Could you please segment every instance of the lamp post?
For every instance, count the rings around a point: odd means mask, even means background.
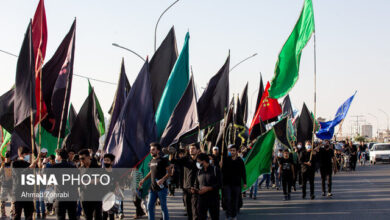
[[[132,50],[117,44],[118,43],[112,43],[112,46],[114,46],[128,51],[132,53],[138,57],[143,60],[143,62],[147,61],[140,55],[134,51]]]
[[[375,118],[376,120],[377,126],[377,130],[376,128],[377,132],[376,131],[377,134],[376,135],[378,140],[379,136],[379,122],[378,117],[370,113],[366,113],[369,115]]]
[[[377,109],[386,115],[387,119],[387,133],[389,130],[389,116],[384,110],[380,109]]]
[[[156,52],[156,44],[157,32],[157,28],[160,21],[163,15],[174,5],[178,2],[180,1],[178,0],[176,0],[176,1],[172,3],[169,7],[165,9],[159,17],[155,26],[154,41],[154,52]]]
[[[257,53],[254,54],[244,59],[232,67],[229,71],[231,72],[238,66],[244,62],[258,55]]]

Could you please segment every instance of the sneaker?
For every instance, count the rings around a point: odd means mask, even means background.
[[[313,195],[311,195],[310,199],[313,200],[315,199],[315,196]]]
[[[277,187],[276,186],[276,190],[279,190],[281,188]]]
[[[291,195],[289,193],[287,196],[288,201],[289,200],[291,200]]]
[[[120,215],[120,219],[123,219],[124,218],[124,214],[122,212]]]
[[[332,193],[328,193],[327,197],[328,195],[328,197],[332,197]]]
[[[302,195],[302,199],[306,199],[306,195]]]
[[[256,200],[256,196],[255,197],[254,195],[253,200]]]
[[[293,189],[295,193],[296,191],[296,186],[293,186]]]
[[[46,213],[43,213],[42,215],[42,219],[46,219]]]
[[[36,219],[41,219],[41,214],[39,213],[37,213],[36,217],[38,218]]]
[[[283,201],[287,201],[288,199],[287,195],[285,195],[283,199]]]
[[[326,193],[324,192],[323,191],[322,196],[326,196]]]

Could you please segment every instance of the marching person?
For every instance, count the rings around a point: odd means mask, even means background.
[[[306,150],[302,150],[300,156],[299,160],[301,165],[302,179],[302,198],[305,199],[306,197],[306,187],[307,181],[309,181],[310,187],[310,198],[313,200],[315,198],[314,191],[314,187],[315,167],[315,162],[314,158],[315,154],[315,150],[312,154],[312,146],[310,141],[307,141],[305,146]]]
[[[235,219],[238,213],[239,209],[239,204],[241,193],[241,184],[243,183],[244,188],[246,188],[246,172],[244,163],[242,159],[238,155],[238,150],[236,145],[231,144],[228,148],[231,156],[226,157],[222,164],[223,189],[223,197],[225,201],[226,209],[226,218],[230,218]]]
[[[102,200],[98,201],[90,201],[88,198],[89,196],[94,195],[101,193],[98,189],[100,189],[93,183],[89,184],[91,185],[84,186],[82,187],[81,192],[81,199],[82,207],[83,209],[87,220],[101,220],[102,218]],[[84,149],[79,152],[79,158],[81,162],[81,164],[80,168],[85,172],[88,171],[84,168],[102,168],[97,164],[97,160],[93,160],[93,159],[89,150],[88,149]]]
[[[148,214],[148,220],[155,220],[155,207],[157,198],[159,198],[161,209],[163,214],[163,220],[169,220],[169,215],[167,205],[167,194],[168,192],[166,180],[169,178],[170,170],[171,168],[168,160],[160,155],[161,154],[162,146],[158,143],[154,142],[150,144],[150,152],[152,159],[149,165],[150,167],[150,171],[145,178],[140,181],[139,186],[141,188],[143,184],[147,179],[151,178],[151,189],[149,193],[148,210],[147,208]]]
[[[11,156],[10,151],[7,151],[5,155],[5,160],[2,161],[0,172],[0,177],[2,185],[1,186],[1,218],[7,218],[5,208],[8,197],[12,199],[11,191],[12,193],[12,186],[13,182],[12,180],[11,161]]]
[[[280,171],[279,176],[279,180],[281,177],[282,182],[283,192],[285,201],[291,199],[291,189],[293,180],[295,177],[294,163],[292,157],[291,159],[290,154],[288,150],[286,148],[283,153],[283,158],[280,159],[279,167]]]
[[[103,164],[106,171],[107,172],[112,173],[112,166],[115,160],[115,155],[114,155],[110,153],[106,153],[103,157]],[[103,220],[107,220],[109,218],[110,220],[114,220],[115,218],[115,212],[112,210],[108,210],[110,211],[103,211]],[[109,183],[113,183],[113,181],[112,181]],[[114,179],[114,181],[118,181],[116,180]]]
[[[183,197],[187,213],[188,220],[194,220],[198,219],[197,212],[198,195],[191,192],[191,188],[193,188],[198,170],[196,165],[197,161],[197,157],[199,153],[199,143],[194,143],[189,145],[189,155],[182,158],[176,158],[171,160],[171,162],[179,166],[183,169]]]
[[[221,187],[221,174],[219,168],[215,166],[210,165],[209,161],[209,157],[204,153],[200,153],[197,157],[197,161],[196,165],[198,169],[193,189],[191,187],[191,194],[199,194],[199,199],[197,204],[198,214],[198,220],[207,220],[207,213],[208,211],[212,220],[219,220],[220,199],[219,198],[219,190]]]
[[[320,169],[322,184],[322,196],[326,196],[325,182],[327,181],[327,196],[330,197],[332,196],[331,190],[332,184],[332,180],[333,164],[336,163],[334,155],[334,151],[331,149],[329,141],[325,141],[325,144],[319,150],[318,158],[320,162]]]
[[[65,220],[66,218],[66,213],[68,213],[69,219],[76,219],[77,202],[76,200],[78,197],[78,192],[76,187],[68,186],[66,185],[62,186],[60,185],[56,187],[56,191],[59,193],[62,191],[66,192],[66,191],[70,193],[69,198],[74,198],[74,201],[69,201],[69,199],[65,201],[60,198],[56,199],[55,203],[54,205],[57,217],[58,220]],[[56,163],[51,166],[51,168],[59,168],[63,169],[65,168],[69,169],[73,169],[77,168],[72,163],[68,161],[68,152],[64,149],[57,149],[56,152]]]
[[[33,188],[26,186],[21,186],[21,177],[20,173],[26,171],[25,169],[30,168],[35,168],[36,165],[39,159],[35,160],[32,164],[30,164],[31,158],[31,153],[29,149],[25,147],[21,146],[18,149],[18,156],[17,160],[13,161],[11,165],[12,170],[18,172],[13,172],[13,176],[14,184],[13,191],[14,199],[15,213],[14,220],[21,220],[22,210],[24,210],[24,215],[26,220],[32,220],[33,218],[34,206],[34,202],[29,200],[22,200],[22,192],[24,191],[33,192]]]

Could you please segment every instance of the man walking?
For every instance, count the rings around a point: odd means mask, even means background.
[[[299,160],[301,165],[301,169],[303,182],[302,187],[302,198],[305,199],[306,197],[306,187],[307,181],[309,181],[310,187],[310,198],[313,200],[315,197],[314,192],[314,188],[315,164],[314,155],[315,157],[315,152],[312,153],[312,146],[310,141],[307,141],[305,146],[306,150],[302,150],[300,156]]]
[[[219,194],[219,190],[221,187],[221,176],[219,168],[215,166],[210,165],[209,158],[206,154],[202,153],[197,156],[197,166],[198,170],[196,179],[195,180],[195,186],[190,190],[194,194],[199,194],[198,209],[198,220],[206,220],[208,211],[212,220],[219,220],[219,211],[220,207]]]
[[[223,197],[225,201],[226,209],[226,218],[230,219],[236,219],[237,214],[239,209],[239,202],[241,194],[241,184],[244,183],[244,189],[246,186],[246,172],[244,163],[242,159],[238,155],[238,148],[234,145],[229,145],[228,149],[231,156],[225,158],[222,164],[223,186]]]
[[[322,184],[322,196],[326,196],[325,181],[327,181],[327,196],[330,197],[332,196],[331,190],[332,184],[332,178],[333,164],[335,163],[334,152],[330,147],[329,141],[325,141],[325,144],[320,148],[319,152],[318,157],[320,164],[320,169]]]
[[[198,219],[197,216],[197,211],[198,195],[191,192],[191,188],[193,188],[198,170],[197,165],[196,167],[197,158],[199,151],[199,146],[197,143],[189,144],[189,155],[182,158],[176,158],[171,160],[172,163],[179,166],[183,169],[183,197],[186,208],[188,220],[194,220]]]
[[[170,169],[170,165],[168,159],[161,157],[160,152],[161,154],[162,146],[158,143],[150,143],[150,152],[152,159],[149,165],[150,167],[150,171],[144,179],[140,181],[139,186],[141,188],[143,184],[147,179],[151,178],[151,189],[149,193],[148,210],[148,220],[154,220],[155,216],[155,204],[158,197],[159,199],[163,217],[163,220],[169,220],[169,217],[167,205],[167,193],[168,193],[166,180],[169,178]]]

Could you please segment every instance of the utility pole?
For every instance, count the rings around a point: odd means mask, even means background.
[[[357,119],[352,122],[356,123],[357,128],[356,129],[356,134],[359,135],[360,135],[360,131],[359,127],[360,123],[359,125],[359,119],[364,118],[364,116],[362,115],[353,115],[355,116],[351,116],[349,117],[353,117]],[[361,120],[360,121],[361,123]]]

